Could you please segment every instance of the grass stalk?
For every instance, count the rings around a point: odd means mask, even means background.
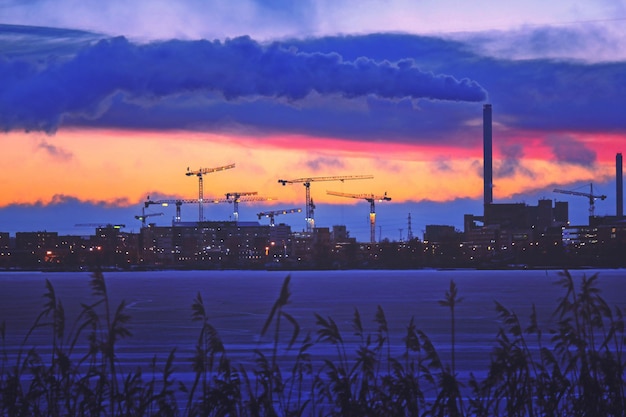
[[[621,416],[625,407],[624,382],[625,377],[624,344],[626,340],[623,313],[619,308],[610,309],[598,290],[598,276],[582,277],[580,289],[576,290],[572,275],[566,270],[559,281],[565,295],[558,299],[553,317],[556,321],[545,329],[540,326],[534,305],[526,328],[514,311],[496,302],[495,307],[501,326],[495,337],[487,376],[481,380],[472,376],[465,391],[456,375],[456,307],[462,299],[453,280],[440,304],[450,309],[451,350],[450,365],[444,365],[435,346],[412,317],[406,328],[403,351],[398,359],[392,356],[388,323],[381,305],[373,318],[377,326],[371,334],[364,329],[359,312],[355,310],[352,326],[358,340],[355,346],[346,342],[333,318],[316,314],[317,340],[306,334],[294,350],[301,329],[297,321],[287,310],[290,299],[290,277],[286,277],[261,331],[261,335],[271,337],[269,353],[256,348],[254,366],[233,365],[227,357],[225,345],[210,322],[207,308],[199,292],[191,307],[193,321],[201,323],[192,364],[194,379],[189,387],[177,381],[175,348],[160,366],[154,356],[147,374],[140,368],[127,372],[119,365],[116,355],[118,341],[131,335],[124,300],[114,310],[102,274],[95,273],[91,283],[95,301],[83,305],[75,321],[69,327],[63,304],[51,283],[46,282],[43,308],[13,354],[8,355],[6,343],[7,321],[0,323],[0,416],[95,416],[112,415],[145,416],[390,416],[539,416],[588,415]],[[337,353],[328,358],[314,358],[312,349],[318,343],[334,345]],[[30,346],[36,332],[48,332],[50,346]],[[294,361],[283,375],[285,361]],[[86,353],[76,348],[87,345]]]

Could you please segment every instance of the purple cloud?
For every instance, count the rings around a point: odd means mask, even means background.
[[[595,151],[591,150],[584,144],[569,136],[554,136],[549,138],[549,142],[552,147],[553,154],[558,162],[577,165],[584,167],[591,167],[595,164],[597,156]]]
[[[519,60],[486,56],[464,41],[402,34],[378,34],[285,40],[264,45],[245,37],[224,41],[171,41],[137,45],[123,38],[105,39],[95,45],[85,33],[34,30],[43,45],[21,55],[14,44],[10,54],[0,55],[0,130],[26,129],[53,132],[60,126],[83,126],[134,129],[221,131],[241,128],[259,133],[259,138],[284,133],[341,138],[349,140],[441,144],[471,148],[480,144],[482,135],[476,121],[481,115],[481,103],[473,101],[487,98],[494,108],[494,139],[507,139],[511,132],[530,130],[548,135],[565,131],[626,133],[626,119],[622,116],[626,94],[626,62],[589,63],[580,61],[541,59]],[[538,51],[562,43],[565,38],[552,28],[547,34],[537,30],[533,40]],[[10,36],[3,37],[0,29],[0,44],[6,45]],[[56,45],[47,54],[48,44]]]
[[[48,154],[54,158],[59,160],[66,161],[73,159],[73,154],[55,145],[51,144],[47,140],[42,140],[37,146],[38,149],[42,149]]]
[[[532,178],[534,178],[534,174],[528,169],[523,166],[521,161],[522,161],[524,154],[522,145],[518,144],[511,144],[500,147],[500,153],[502,154],[502,158],[496,161],[496,166],[494,171],[495,177],[506,178],[515,176],[517,174]]]
[[[340,168],[344,167],[344,163],[340,160],[336,158],[320,158],[322,157],[311,160],[307,160],[306,164],[309,168],[316,172],[321,170],[325,168]]]
[[[46,65],[23,60],[3,59],[0,63],[0,125],[5,130],[40,130],[52,132],[60,125],[66,115],[84,119],[97,119],[109,106],[108,100],[118,92],[130,99],[157,101],[182,94],[197,94],[216,93],[228,102],[244,98],[265,97],[275,99],[302,100],[314,91],[322,95],[338,95],[349,99],[371,95],[385,99],[418,98],[458,101],[482,101],[487,97],[483,88],[474,81],[420,70],[411,59],[389,62],[360,57],[353,61],[346,61],[337,53],[314,53],[298,52],[276,44],[264,46],[246,37],[223,41],[171,41],[138,45],[120,37],[100,41],[96,44],[82,50],[72,59],[51,62]]]

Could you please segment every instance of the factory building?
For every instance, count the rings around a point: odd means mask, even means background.
[[[209,221],[201,222],[176,222],[170,227],[163,227],[151,225],[141,229],[142,263],[151,265],[170,266],[183,266],[208,268],[252,266],[267,263],[268,257],[281,256],[287,256],[291,246],[291,231],[289,226],[283,224],[276,226],[261,225],[257,222]]]
[[[590,193],[557,189],[553,191],[587,198],[590,205],[589,225],[569,225],[568,202],[543,199],[535,206],[530,206],[524,203],[493,203],[492,143],[492,105],[486,104],[483,108],[483,167],[484,209],[482,217],[466,213],[464,217],[464,258],[469,261],[476,259],[516,263],[532,261],[545,263],[550,259],[570,262],[574,260],[589,264],[607,263],[607,259],[620,258],[619,253],[626,248],[626,226],[623,215],[622,156],[619,152],[616,156],[616,191],[617,203],[615,216],[597,216],[593,215],[594,201],[607,197],[594,194],[592,185]]]
[[[0,232],[0,268],[6,268],[11,266],[10,235],[8,232]]]
[[[464,238],[462,255],[467,261],[482,260],[510,262],[517,263],[533,257],[554,256],[562,247],[562,231],[569,223],[568,202],[556,202],[546,199],[539,200],[537,205],[533,206],[522,203],[493,203],[492,134],[492,106],[486,103],[483,107],[483,179],[484,207],[482,216],[468,214],[464,215]]]

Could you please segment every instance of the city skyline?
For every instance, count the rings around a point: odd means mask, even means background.
[[[535,203],[542,198],[569,202],[571,224],[587,224],[588,204],[584,198],[553,194],[553,188],[587,190],[609,197],[596,204],[596,215],[615,215],[615,156],[625,143],[626,51],[625,6],[619,2],[553,2],[548,6],[532,1],[510,6],[488,4],[471,9],[448,2],[409,4],[401,1],[356,3],[256,1],[206,6],[191,0],[174,5],[164,2],[109,2],[92,9],[73,1],[40,1],[2,4],[3,19],[0,31],[0,126],[5,169],[0,174],[0,231],[58,231],[62,234],[83,234],[74,223],[122,223],[131,231],[141,226],[134,216],[140,214],[146,198],[198,198],[198,180],[183,175],[186,171],[235,163],[237,168],[204,176],[204,197],[223,197],[227,192],[254,191],[275,201],[240,204],[240,221],[256,221],[260,211],[300,207],[304,212],[277,217],[297,231],[304,229],[305,189],[299,184],[280,186],[278,179],[343,175],[373,175],[373,180],[311,184],[317,226],[328,227],[343,223],[358,241],[369,241],[369,203],[327,195],[327,191],[388,195],[393,200],[376,205],[378,234],[395,241],[406,236],[410,212],[413,234],[421,238],[426,224],[447,224],[462,229],[463,213],[482,214],[482,105],[493,104],[494,201]],[[233,204],[216,204],[204,207],[206,220],[230,220]],[[150,219],[162,226],[171,223],[175,208],[149,208],[165,214]],[[184,205],[183,221],[197,220],[197,206]]]

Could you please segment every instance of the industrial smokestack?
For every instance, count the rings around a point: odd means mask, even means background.
[[[617,152],[616,157],[616,217],[620,220],[623,216],[623,183],[622,154]]]
[[[493,185],[492,158],[492,109],[491,104],[485,104],[483,108],[483,139],[484,157],[483,155],[484,173],[483,179],[484,185],[484,206],[490,205],[493,201],[493,197],[492,193]]]

